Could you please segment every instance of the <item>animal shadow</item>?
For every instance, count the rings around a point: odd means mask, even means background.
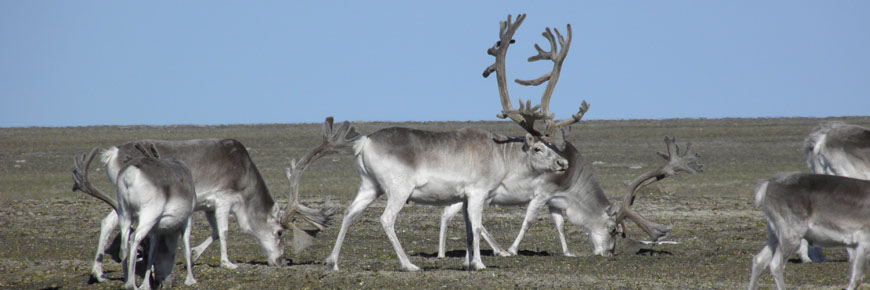
[[[662,250],[648,249],[643,249],[643,248],[638,250],[635,254],[635,255],[648,256],[661,256],[665,255],[669,256],[673,256],[673,253],[669,251]]]
[[[456,258],[464,258],[466,254],[466,250],[454,250],[445,252],[445,257]],[[412,256],[417,256],[427,258],[437,258],[437,252],[429,253],[422,252],[420,253],[412,254]],[[494,252],[491,250],[485,250],[481,249],[481,256],[494,256]]]
[[[551,254],[547,251],[535,251],[525,250],[521,250],[516,254],[519,256],[551,256]]]

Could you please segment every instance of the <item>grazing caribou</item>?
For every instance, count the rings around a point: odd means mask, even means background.
[[[839,176],[794,172],[778,174],[771,179],[761,183],[755,194],[755,205],[763,211],[767,221],[768,237],[766,245],[753,259],[749,289],[755,289],[762,271],[769,266],[777,288],[785,290],[784,270],[786,258],[797,249],[803,238],[812,244],[823,247],[847,247],[851,253],[851,277],[847,289],[855,289],[863,280],[866,257],[870,248],[870,181]]]
[[[569,161],[567,173],[542,173],[535,182],[506,183],[490,195],[487,204],[508,205],[529,204],[519,234],[506,252],[491,238],[485,228],[480,229],[482,234],[498,256],[515,255],[529,225],[535,219],[538,208],[546,204],[549,209],[560,239],[564,256],[574,256],[568,249],[563,230],[563,212],[567,214],[570,223],[584,227],[590,235],[596,255],[609,256],[613,254],[616,219],[620,206],[612,206],[591,171],[591,167],[573,145],[565,140],[563,128],[579,120],[590,106],[583,102],[579,112],[563,123],[554,123],[548,109],[549,101],[571,41],[571,26],[567,25],[567,39],[555,31],[562,49],[557,52],[556,39],[548,27],[542,35],[550,41],[552,51],[546,52],[535,44],[538,55],[530,57],[529,62],[548,58],[554,62],[553,72],[533,81],[515,80],[521,85],[537,85],[549,81],[540,105],[533,108],[529,102],[524,106],[521,99],[519,111],[511,108],[508,94],[504,60],[508,46],[513,43],[512,36],[525,17],[522,13],[512,25],[510,20],[501,23],[500,40],[487,53],[496,57],[496,63],[485,69],[484,78],[495,71],[504,112],[499,118],[510,118],[534,134],[533,124],[536,119],[546,120],[547,130],[542,134],[535,134],[550,144],[555,143],[560,149],[558,153]],[[634,212],[627,206],[620,215],[629,217],[647,231],[654,242],[664,236],[670,228],[650,222]],[[463,207],[461,202],[446,207],[442,214],[438,257],[445,257],[446,231],[447,223]],[[685,157],[685,152],[681,157],[675,155],[675,163],[669,166],[688,172],[702,171],[696,157]],[[672,139],[665,139],[668,149],[677,154],[678,149]],[[539,106],[541,111],[536,111]]]
[[[464,265],[471,270],[484,269],[479,250],[479,239],[482,229],[482,212],[486,202],[502,192],[510,193],[528,191],[543,203],[552,199],[557,192],[569,192],[566,209],[570,222],[580,225],[592,224],[593,242],[601,255],[609,255],[613,252],[618,216],[624,215],[637,221],[644,219],[626,207],[622,209],[610,205],[591,173],[582,167],[572,171],[572,164],[584,164],[577,150],[569,143],[564,141],[564,129],[580,120],[589,107],[585,102],[571,119],[555,123],[549,111],[549,102],[571,39],[571,29],[569,24],[567,40],[556,30],[562,52],[557,51],[556,39],[548,28],[545,34],[553,49],[547,53],[536,46],[539,53],[529,61],[548,59],[554,62],[553,71],[533,81],[517,81],[522,84],[537,85],[549,81],[540,104],[535,106],[521,101],[519,110],[512,109],[506,86],[504,58],[512,36],[525,17],[522,13],[513,24],[509,15],[507,21],[501,22],[500,39],[487,53],[496,57],[496,62],[484,71],[484,77],[496,71],[503,110],[499,118],[510,118],[528,132],[525,137],[508,137],[470,128],[449,132],[435,132],[401,128],[385,128],[352,142],[356,168],[360,175],[361,183],[355,199],[347,209],[334,248],[325,263],[338,271],[338,258],[347,230],[365,208],[381,195],[387,195],[387,203],[381,221],[385,231],[396,252],[403,270],[416,271],[420,269],[409,261],[395,233],[394,224],[398,213],[409,200],[419,204],[442,205],[461,203],[466,223],[466,256]],[[539,131],[535,128],[535,121],[544,121],[547,129]]]
[[[807,165],[812,173],[834,175],[870,180],[870,129],[860,126],[848,124],[840,121],[831,121],[818,124],[804,141],[804,153],[807,159]],[[820,262],[825,260],[820,248],[808,246],[807,240],[803,240],[798,250],[798,254],[802,262],[809,262],[813,261]]]
[[[191,173],[183,162],[172,158],[160,159],[158,152],[153,146],[149,150],[136,146],[145,156],[134,158],[125,163],[119,171],[117,178],[115,199],[90,185],[87,174],[89,166],[98,151],[98,147],[74,160],[75,166],[73,173],[74,184],[73,191],[79,190],[104,201],[111,206],[120,217],[121,237],[121,254],[123,258],[125,289],[136,289],[136,272],[137,250],[140,243],[147,237],[149,241],[146,262],[146,270],[141,289],[150,289],[151,272],[153,268],[156,283],[167,288],[171,287],[171,272],[174,267],[178,238],[183,232],[184,253],[187,270],[185,285],[193,285],[197,281],[193,278],[189,238],[191,221],[196,197]]]
[[[482,228],[482,233],[497,255],[516,255],[518,247],[529,224],[535,220],[537,208],[544,204],[548,206],[561,242],[565,256],[574,256],[568,251],[563,228],[563,213],[567,214],[570,223],[583,227],[588,232],[594,249],[593,255],[612,256],[615,245],[614,237],[617,233],[617,226],[622,224],[623,219],[629,218],[648,234],[654,242],[665,236],[671,227],[650,222],[630,208],[639,189],[651,183],[682,172],[692,173],[703,172],[703,165],[699,163],[699,154],[689,155],[689,146],[682,152],[673,137],[665,137],[665,142],[668,153],[656,152],[668,162],[658,168],[641,174],[632,182],[628,184],[626,194],[622,204],[613,206],[591,172],[591,166],[585,162],[580,153],[570,143],[566,142],[566,148],[559,153],[569,160],[569,170],[561,176],[549,176],[550,181],[541,184],[551,192],[545,195],[534,195],[527,191],[508,192],[503,190],[497,191],[490,201],[491,204],[510,205],[528,203],[527,212],[519,233],[509,251],[504,251]],[[446,224],[451,216],[447,216],[455,205],[445,207],[445,212],[442,216],[439,250],[439,257],[444,257],[444,246],[446,238]]]
[[[190,169],[196,189],[196,210],[204,211],[212,231],[211,236],[193,250],[195,261],[216,238],[219,242],[221,255],[220,262],[222,267],[232,269],[237,267],[228,258],[226,242],[229,212],[234,213],[241,229],[256,238],[265,254],[269,265],[282,265],[284,260],[282,234],[285,229],[297,227],[291,223],[283,212],[303,215],[303,220],[309,222],[323,221],[324,224],[314,224],[314,228],[323,228],[334,212],[333,208],[312,209],[299,204],[296,196],[290,193],[288,207],[292,206],[294,210],[281,209],[270,194],[263,179],[244,146],[239,141],[231,139],[195,139],[179,141],[153,140],[144,140],[128,143],[106,150],[102,156],[106,166],[106,173],[113,184],[117,184],[117,174],[125,165],[125,159],[142,154],[135,148],[136,144],[145,143],[153,144],[165,156],[175,158],[185,162]],[[102,272],[102,256],[111,232],[117,225],[118,219],[115,212],[110,212],[102,222],[97,253],[92,270],[92,278],[102,282],[105,278]],[[316,230],[294,234],[294,245],[304,245],[296,240],[309,240]],[[296,248],[297,253],[303,249]]]

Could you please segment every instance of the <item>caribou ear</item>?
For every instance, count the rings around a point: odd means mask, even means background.
[[[528,132],[525,136],[525,145],[530,147],[534,145],[535,143],[535,138],[529,133]]]
[[[607,207],[606,211],[608,215],[608,216],[615,217],[620,210],[621,206],[617,204],[612,204]]]

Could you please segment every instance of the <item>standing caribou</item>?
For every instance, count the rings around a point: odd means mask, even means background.
[[[352,141],[356,167],[360,175],[361,183],[355,199],[347,209],[334,248],[325,262],[337,271],[340,250],[348,229],[363,210],[381,195],[387,195],[387,203],[380,221],[396,252],[403,270],[416,271],[420,269],[410,262],[395,233],[394,224],[398,213],[408,201],[424,204],[441,205],[461,203],[466,225],[466,255],[464,265],[471,270],[484,269],[479,250],[479,239],[482,229],[482,212],[487,201],[513,193],[526,192],[541,204],[548,202],[558,193],[567,196],[566,209],[570,223],[590,227],[597,254],[612,255],[618,222],[627,217],[644,224],[651,236],[664,234],[666,227],[648,222],[628,207],[611,206],[577,150],[564,139],[564,129],[580,120],[588,108],[585,102],[571,119],[554,123],[554,115],[549,112],[549,102],[571,40],[571,26],[567,30],[567,40],[555,29],[562,50],[558,50],[556,39],[548,27],[544,35],[550,41],[552,50],[548,52],[535,45],[539,55],[531,57],[529,61],[548,59],[554,62],[553,71],[531,81],[516,81],[525,85],[538,85],[549,81],[539,105],[534,106],[521,100],[519,109],[512,108],[507,90],[505,67],[505,57],[514,33],[525,18],[521,13],[513,24],[510,16],[500,24],[500,40],[487,52],[497,60],[484,71],[484,77],[496,71],[503,112],[497,116],[511,119],[528,132],[525,137],[509,137],[469,128],[448,132],[435,132],[401,128],[386,128]],[[545,130],[535,129],[535,122],[545,121]],[[667,175],[675,171],[661,173]],[[677,171],[684,169],[673,167]]]
[[[287,207],[282,210],[276,203],[269,192],[263,179],[244,146],[239,141],[231,139],[196,139],[180,141],[145,140],[128,143],[106,150],[102,156],[106,166],[106,172],[112,184],[117,184],[118,174],[132,156],[142,155],[134,146],[141,143],[153,144],[164,156],[172,157],[185,162],[190,169],[196,191],[196,210],[204,211],[213,233],[203,243],[193,249],[195,261],[216,238],[220,242],[221,266],[232,269],[237,267],[228,258],[226,240],[229,212],[234,213],[241,229],[255,237],[266,255],[268,265],[282,265],[284,248],[281,236],[284,230],[297,227],[291,221],[297,214],[302,215],[302,219],[296,219],[313,225],[314,229],[310,231],[294,231],[293,246],[305,246],[304,241],[308,240],[328,223],[334,212],[332,208],[314,209],[306,207],[298,203],[297,196],[290,192]],[[117,226],[118,218],[114,211],[107,215],[102,222],[99,242],[96,256],[92,270],[92,277],[98,281],[106,279],[102,272],[102,256],[111,231]],[[296,252],[301,251],[303,247],[295,247]]]
[[[779,174],[760,185],[755,194],[755,205],[763,211],[767,222],[768,238],[767,245],[753,258],[749,289],[755,289],[762,271],[769,266],[777,288],[785,290],[784,270],[786,258],[797,249],[803,238],[813,245],[825,247],[845,247],[850,249],[851,275],[847,289],[855,289],[863,280],[866,257],[870,248],[870,181],[839,176],[795,172]]]
[[[817,125],[805,140],[804,145],[804,153],[807,159],[807,165],[812,173],[834,175],[870,180],[870,129],[860,126],[848,124],[840,121],[829,121]],[[824,257],[820,248],[810,247],[806,240],[802,240],[798,253],[802,262],[823,261]]]
[[[183,232],[184,253],[187,270],[185,285],[192,285],[196,283],[192,273],[192,266],[189,239],[190,235],[192,214],[196,197],[192,177],[190,171],[183,162],[172,158],[160,159],[158,152],[153,146],[148,150],[137,144],[136,148],[145,156],[134,158],[125,163],[119,171],[116,186],[116,197],[113,198],[92,186],[87,177],[88,168],[99,149],[95,148],[75,160],[73,191],[80,190],[109,204],[120,217],[121,235],[121,253],[125,280],[124,289],[136,289],[136,273],[137,249],[140,243],[147,237],[150,245],[147,251],[146,270],[141,289],[150,289],[151,272],[153,267],[156,282],[167,288],[171,287],[171,272],[174,267],[178,238]]]

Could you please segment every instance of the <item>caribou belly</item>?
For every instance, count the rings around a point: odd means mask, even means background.
[[[836,229],[819,224],[811,224],[808,228],[805,238],[814,246],[825,247],[848,247],[856,245],[859,239],[856,233],[852,231],[840,229]]]
[[[465,201],[466,197],[464,183],[460,182],[453,182],[441,179],[429,179],[414,188],[409,197],[409,201],[422,204],[431,205],[450,205],[459,202]]]

